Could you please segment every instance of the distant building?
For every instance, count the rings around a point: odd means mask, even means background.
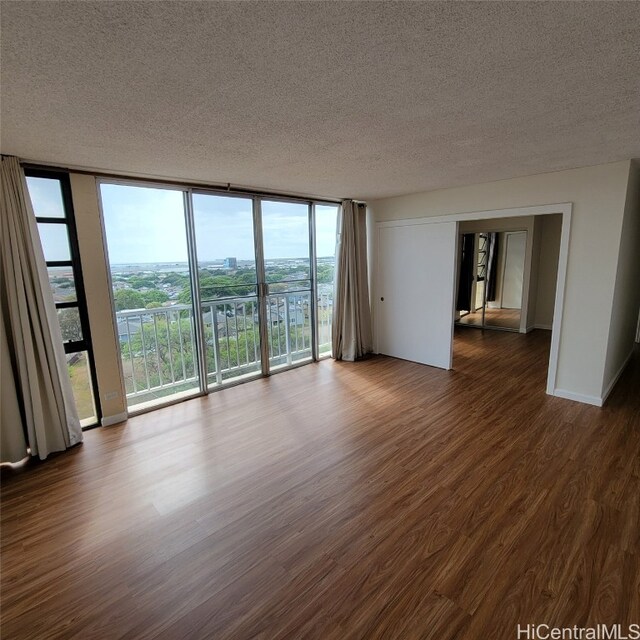
[[[224,259],[224,268],[229,269],[237,269],[237,258],[233,257],[229,257]]]

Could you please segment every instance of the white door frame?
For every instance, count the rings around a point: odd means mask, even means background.
[[[572,206],[572,202],[504,209],[477,211],[438,216],[393,220],[376,223],[376,248],[374,254],[374,271],[378,282],[379,257],[378,253],[380,229],[386,227],[420,225],[447,222],[459,222],[499,218],[520,217],[557,214],[562,214],[562,225],[559,256],[550,352],[546,393],[552,395],[556,395],[556,385],[558,361],[563,314],[569,246]],[[377,298],[374,291],[371,299],[375,301],[374,312],[374,342],[376,353],[378,350],[378,332],[379,324],[377,320],[378,310]],[[451,329],[453,333],[454,319],[454,309],[452,309],[451,318]],[[453,339],[452,342],[452,354],[453,358]]]

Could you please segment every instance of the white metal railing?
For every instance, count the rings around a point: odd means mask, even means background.
[[[203,316],[204,333],[206,345],[208,384],[220,384],[227,380],[260,371],[260,340],[258,316],[258,301],[255,297],[230,298],[204,302],[201,304]]]
[[[178,391],[178,387],[189,388],[197,385],[197,371],[194,328],[192,308],[188,305],[176,305],[171,307],[118,311],[116,315],[127,398],[133,398],[141,396],[160,397]]]
[[[317,300],[317,337],[318,351],[320,356],[331,355],[332,315],[333,317],[333,298],[332,293],[324,292],[319,292]]]
[[[312,357],[311,308],[311,292],[297,292],[293,293],[275,293],[267,296],[267,316],[269,340],[269,357],[271,366],[291,365],[295,361]]]
[[[193,308],[189,305],[176,305],[168,307],[119,311],[116,315],[127,398],[131,404],[159,398],[197,388],[199,384]],[[201,304],[205,343],[207,384],[215,385],[260,371],[260,338],[257,296],[211,300]],[[285,366],[312,356],[311,307],[311,292],[272,293],[266,298],[270,365],[274,367]],[[317,338],[320,356],[330,352],[332,301],[330,293],[320,293],[316,302],[317,323]]]

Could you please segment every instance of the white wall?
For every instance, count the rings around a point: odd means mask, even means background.
[[[535,291],[535,302],[533,308],[533,320],[529,322],[529,326],[540,328],[551,329],[553,320],[561,232],[562,222],[562,215],[557,215],[536,216],[536,230],[538,234],[535,243],[538,249],[537,270],[537,285]]]
[[[633,349],[638,321],[638,309],[640,305],[640,167],[636,162],[632,162],[630,168],[619,249],[619,254],[611,314],[611,326],[609,336],[603,385],[603,397],[608,395],[627,362]]]
[[[439,216],[479,211],[571,202],[573,206],[562,330],[560,337],[556,390],[560,394],[595,404],[601,402],[620,243],[630,161],[615,163],[416,194],[374,201],[370,207],[377,222],[400,219]],[[588,303],[589,313],[584,312]]]

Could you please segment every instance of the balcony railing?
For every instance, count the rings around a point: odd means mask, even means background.
[[[116,314],[127,400],[129,405],[151,402],[177,394],[192,392],[199,388],[199,384],[193,311],[191,305],[176,305],[169,307],[121,311]],[[241,297],[208,301],[201,304],[206,357],[207,385],[212,386],[258,374],[261,370],[260,357],[260,335],[258,319],[258,301],[256,297]],[[311,307],[311,292],[271,294],[267,299],[267,327],[270,367],[277,368],[312,358]],[[317,335],[320,356],[330,354],[332,303],[330,294],[321,293],[316,304],[318,318]]]

